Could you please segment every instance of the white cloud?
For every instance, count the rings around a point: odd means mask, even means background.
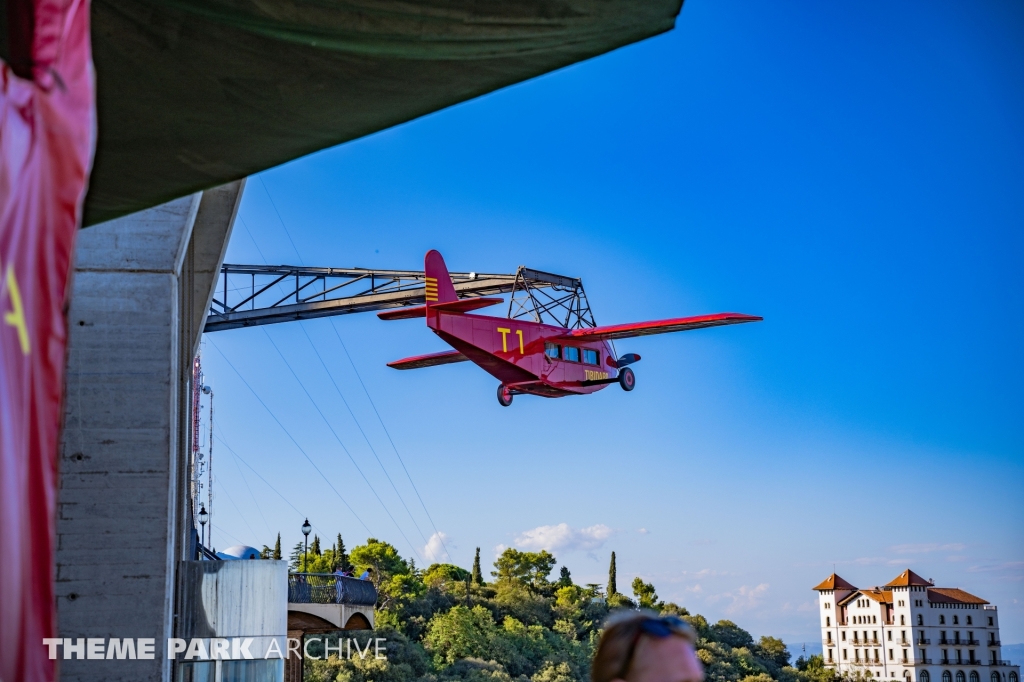
[[[762,598],[769,589],[768,583],[762,583],[754,587],[742,586],[735,591],[722,593],[708,597],[707,601],[712,603],[722,600],[732,600],[725,609],[725,613],[730,615],[754,609],[761,604]]]
[[[959,552],[965,549],[966,545],[959,543],[949,543],[945,544],[935,543],[920,543],[916,544],[903,544],[890,547],[890,550],[898,554],[919,554],[943,551]]]
[[[495,557],[500,556],[508,547],[504,544],[499,544],[494,547],[494,553]]]
[[[452,561],[445,547],[446,544],[451,544],[451,540],[449,536],[443,532],[438,531],[431,536],[423,549],[423,553],[428,560],[435,563]]]
[[[586,528],[574,529],[564,522],[557,525],[540,526],[523,532],[516,537],[515,544],[520,547],[527,549],[556,551],[565,549],[570,550],[583,550],[587,551],[599,548],[614,533],[611,528],[603,524],[597,524]]]
[[[645,528],[639,528],[637,531],[639,534],[644,535],[648,534],[650,532]]]

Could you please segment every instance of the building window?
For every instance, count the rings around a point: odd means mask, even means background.
[[[832,649],[828,649],[828,658],[829,662],[832,662],[833,660],[833,653]]]
[[[564,349],[564,353],[563,358],[568,361],[573,362],[580,362],[580,353],[579,348],[566,346]]]
[[[855,659],[853,659],[857,662],[859,662],[860,659],[859,654],[859,649],[855,649],[854,651],[855,655]]]
[[[877,616],[872,616],[872,623],[877,623]]]
[[[827,616],[826,619],[826,627],[829,627],[830,625],[830,617]]]
[[[599,364],[599,355],[598,351],[584,347],[583,352],[583,360],[584,364],[597,365]]]
[[[875,649],[874,652],[874,659],[875,663],[878,663],[879,662],[879,658],[878,649]]]
[[[848,657],[847,654],[847,649],[843,649],[842,652],[844,661],[845,659],[846,661]]]
[[[842,631],[841,634],[841,639],[844,641],[846,641],[846,631]]]
[[[980,682],[980,678],[978,672],[976,671],[971,671],[970,676],[969,675],[970,682]]]
[[[962,672],[964,671],[957,671],[956,676],[956,682],[966,682],[966,678],[964,673]]]
[[[552,359],[559,359],[560,355],[560,347],[558,344],[550,343],[545,343],[545,355]]]
[[[1001,678],[999,672],[997,671],[993,671],[991,675],[991,682],[1001,682]]]
[[[988,617],[988,626],[991,627],[994,625],[994,621],[992,616]]]
[[[1018,675],[1016,671],[1011,671],[1009,674],[1009,682],[1018,682]]]
[[[924,625],[923,620],[923,615],[919,614],[918,615],[918,623],[917,621],[918,626],[922,626]]]
[[[939,619],[939,623],[940,625],[944,625],[945,624],[945,620],[944,615],[940,615]]]
[[[929,671],[925,670],[920,673],[920,682],[930,682],[930,676]]]
[[[905,617],[906,616],[902,615],[900,617],[900,623],[901,625],[905,625]]]
[[[828,632],[827,633],[827,640],[831,645],[832,640],[832,636],[830,631]]]
[[[942,677],[942,681],[945,682],[952,682],[952,675],[950,671],[946,670],[947,671],[943,671]]]
[[[958,617],[959,616],[955,615],[953,617],[953,624],[959,624]]]
[[[892,641],[892,632],[891,630],[887,632],[888,640],[891,641]]]
[[[888,654],[889,660],[893,660],[894,656],[894,651],[891,647],[888,651]]]
[[[967,617],[967,625],[973,625],[972,618],[969,614]]]
[[[902,659],[905,664],[908,660],[908,651],[907,649],[903,649],[902,655]]]

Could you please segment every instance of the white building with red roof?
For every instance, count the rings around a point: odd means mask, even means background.
[[[834,573],[814,588],[818,593],[824,664],[845,675],[897,679],[907,682],[1020,682],[1020,668],[1001,658],[998,615],[996,606],[959,588],[940,588],[908,569],[884,586],[858,588]]]

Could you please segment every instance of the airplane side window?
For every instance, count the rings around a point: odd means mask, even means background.
[[[579,348],[566,346],[564,349],[564,359],[568,361],[575,362],[580,362],[580,357]]]
[[[560,347],[558,344],[550,343],[545,343],[545,355],[550,358],[555,359],[559,359],[560,355]]]
[[[583,360],[584,364],[595,365],[599,365],[599,355],[596,350],[584,348],[583,351]]]

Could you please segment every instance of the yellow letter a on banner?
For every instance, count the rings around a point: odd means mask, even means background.
[[[21,349],[24,355],[28,355],[30,351],[30,341],[25,319],[20,293],[12,264],[8,269],[6,278],[7,290],[11,303],[11,310],[4,315],[4,321],[17,329]]]

